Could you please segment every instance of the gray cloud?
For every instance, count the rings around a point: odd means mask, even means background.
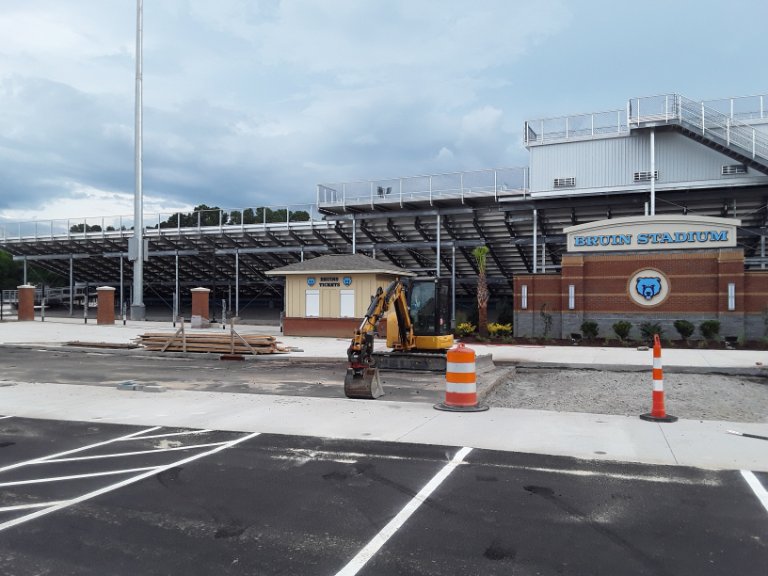
[[[717,25],[705,11],[690,11],[655,0],[643,5],[647,13],[668,15],[643,28],[634,25],[634,7],[601,0],[576,4],[562,0],[485,0],[470,4],[457,1],[257,0],[167,0],[145,3],[144,142],[144,191],[173,205],[216,204],[226,207],[311,202],[317,183],[526,164],[527,155],[520,142],[525,119],[624,106],[627,97],[672,90],[704,97],[720,96],[708,63],[730,64],[728,94],[764,91],[743,63],[721,53],[716,44],[689,36],[682,42],[677,24],[683,16],[693,30]],[[4,0],[0,27],[0,211],[34,209],[43,214],[54,198],[70,197],[79,188],[125,195],[133,191],[133,120],[135,1],[59,0]],[[741,53],[756,54],[762,42],[755,18],[744,23],[736,42]],[[766,8],[756,0],[735,0],[734,9],[766,16]],[[99,215],[98,201],[87,206]]]

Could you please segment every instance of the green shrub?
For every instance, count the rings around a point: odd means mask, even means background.
[[[653,322],[647,321],[640,324],[640,328],[641,336],[644,341],[652,342],[654,339],[654,335],[658,335],[661,340],[663,334],[663,330],[661,326],[658,322]]]
[[[488,323],[488,330],[489,334],[492,339],[500,339],[511,335],[513,328],[511,324],[493,323]]]
[[[695,330],[694,324],[689,321],[685,320],[676,320],[674,323],[674,327],[680,336],[684,341],[691,337]]]
[[[720,322],[716,320],[709,320],[702,322],[699,326],[699,330],[702,335],[706,340],[710,340],[715,339],[718,337],[720,329]]]
[[[632,325],[629,321],[618,321],[612,325],[613,330],[617,337],[622,341],[626,340],[630,332]]]
[[[470,322],[462,322],[457,325],[456,330],[456,335],[459,337],[465,337],[470,335],[474,333],[476,329],[476,326]]]
[[[584,339],[596,339],[599,332],[599,328],[597,322],[587,320],[587,321],[582,322],[581,327],[580,326]]]

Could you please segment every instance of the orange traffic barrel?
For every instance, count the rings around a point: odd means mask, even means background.
[[[445,401],[433,407],[440,410],[463,412],[474,412],[488,410],[488,405],[479,405],[477,397],[475,351],[467,347],[463,343],[459,344],[447,351],[446,374],[446,388]]]
[[[640,415],[641,419],[649,421],[666,422],[676,422],[678,418],[667,414],[665,409],[663,379],[663,371],[661,357],[661,344],[658,334],[654,334],[653,359],[653,368],[652,372],[653,376],[652,409],[650,413]]]

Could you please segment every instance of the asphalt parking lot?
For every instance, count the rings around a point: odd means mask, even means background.
[[[733,574],[766,576],[768,563],[768,510],[742,472],[585,461],[571,458],[435,446],[323,439],[309,437],[24,419],[8,415],[0,418],[0,564],[5,575],[171,575],[277,575],[508,574],[712,575]],[[768,474],[756,473],[750,477],[768,487]]]

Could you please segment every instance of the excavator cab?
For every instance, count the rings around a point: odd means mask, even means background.
[[[399,350],[432,352],[446,350],[454,344],[451,328],[450,284],[448,279],[425,278],[408,279],[406,293],[407,305],[414,336],[414,347],[407,349],[400,345],[399,321],[397,314],[387,314],[387,346],[392,349]]]
[[[395,351],[391,354],[402,354],[407,366],[408,357],[407,353],[420,352],[442,353],[454,344],[450,328],[451,324],[450,289],[448,282],[431,278],[405,280],[396,279],[385,289],[378,289],[360,326],[355,332],[347,352],[350,364],[346,374],[344,385],[345,395],[350,398],[374,399],[384,394],[373,352],[375,330],[382,316],[387,312],[387,346]]]

